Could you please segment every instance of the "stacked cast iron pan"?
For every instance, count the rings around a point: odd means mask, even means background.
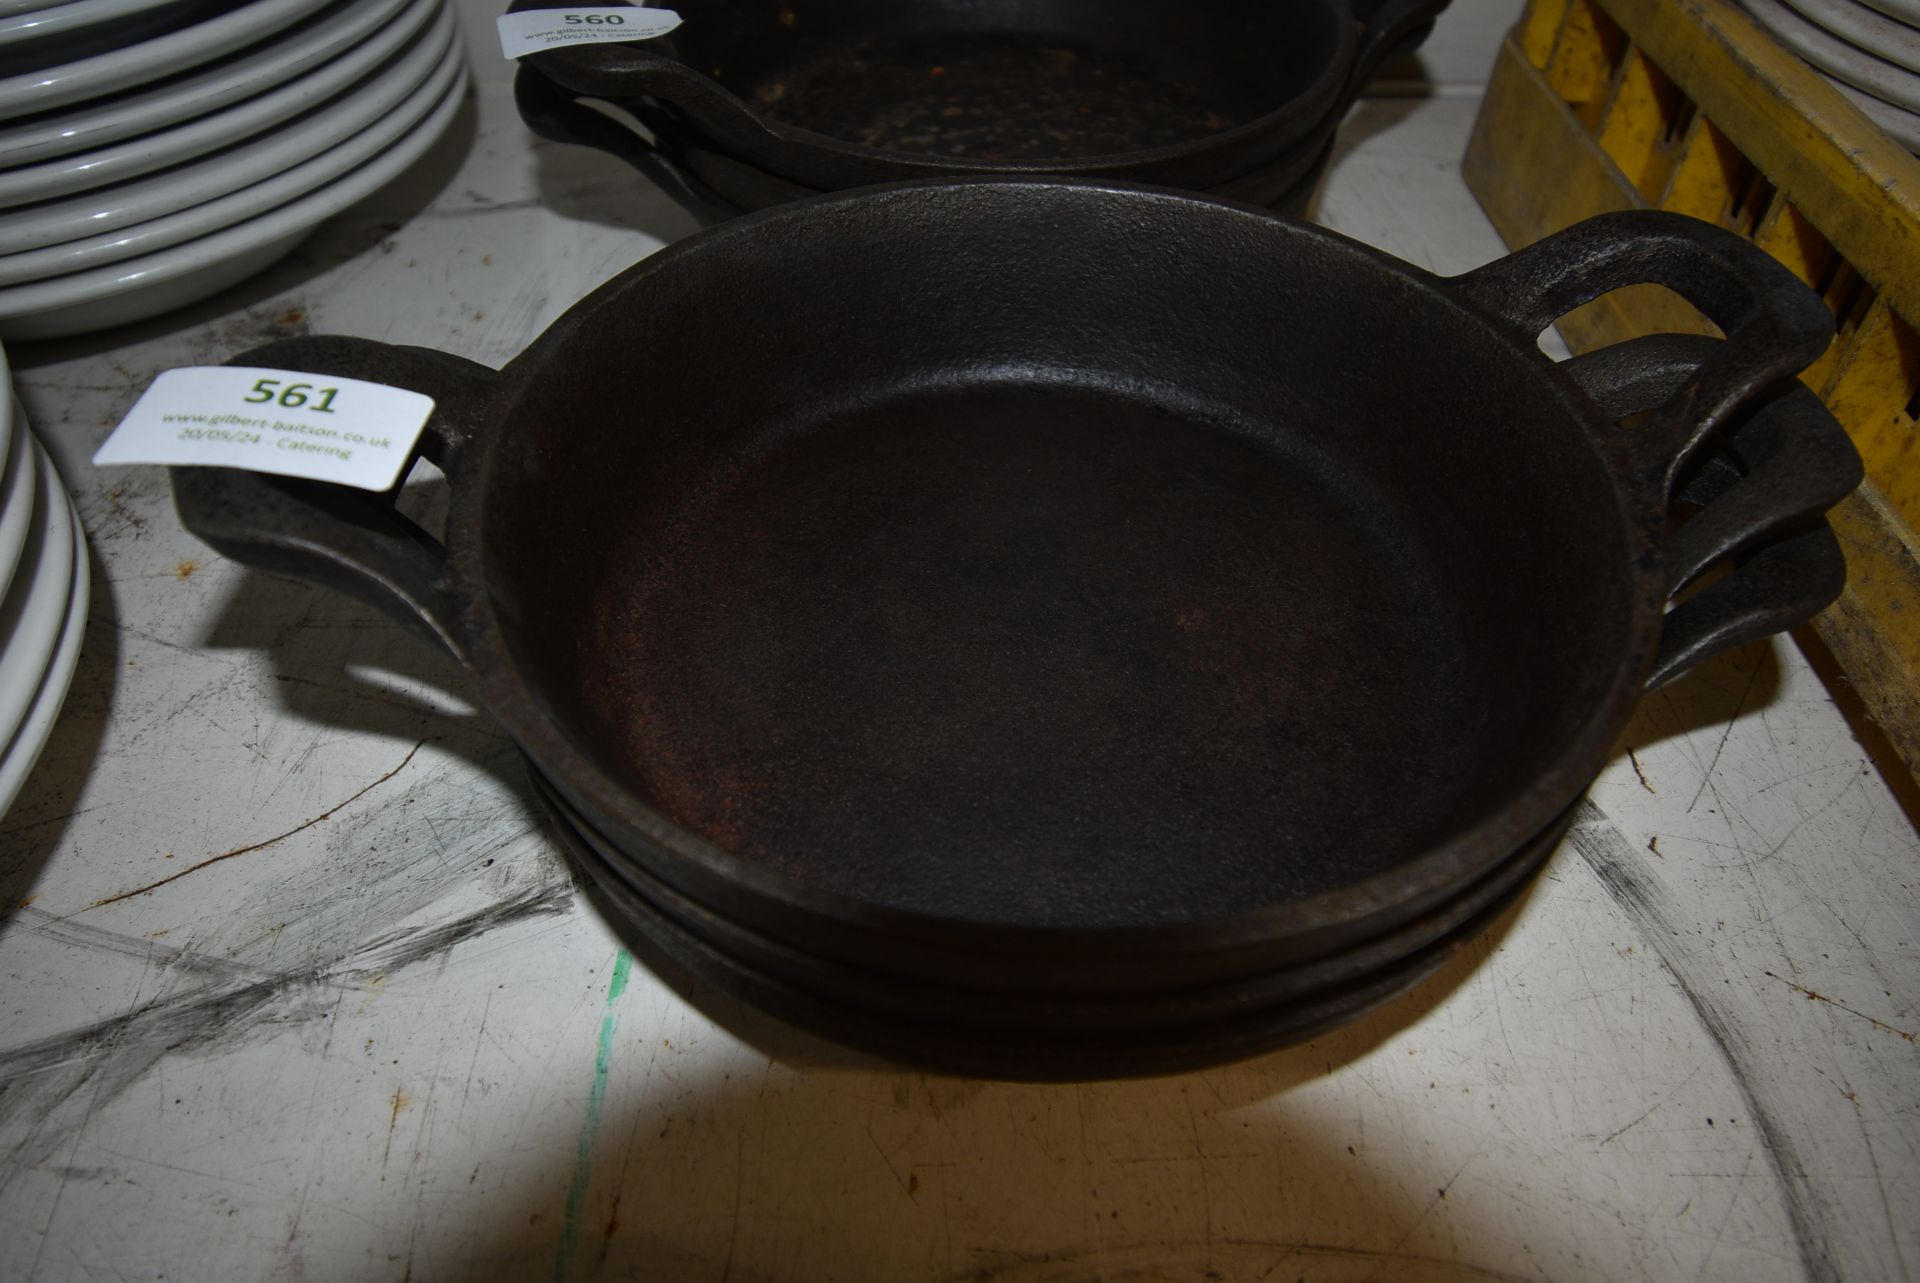
[[[656,949],[692,974],[796,1025],[890,1058],[958,1074],[1052,1080],[1166,1073],[1219,1064],[1308,1039],[1350,1021],[1412,987],[1489,926],[1526,888],[1532,875],[1559,844],[1573,815],[1567,812],[1476,883],[1396,928],[1317,958],[1216,983],[1167,989],[1055,992],[1049,967],[1034,964],[1020,988],[976,988],[930,981],[917,974],[929,963],[949,962],[963,972],[972,960],[960,954],[942,961],[920,940],[902,938],[865,966],[806,952],[730,920],[659,881],[594,830],[534,768],[534,779],[553,829],[604,915],[644,955]],[[889,970],[888,963],[903,954],[914,958],[912,973]]]
[[[1130,0],[1126,5],[1075,0],[915,0],[715,0],[684,9],[684,25],[652,41],[547,50],[527,57],[515,83],[520,114],[544,138],[599,147],[637,167],[705,223],[829,191],[924,177],[1078,175],[1168,185],[1300,214],[1331,151],[1334,132],[1359,92],[1383,64],[1416,48],[1448,0],[1303,0],[1282,5],[1255,0]],[[644,127],[644,135],[582,101],[618,106]],[[513,11],[552,7],[550,0],[515,0]]]
[[[1793,379],[1828,343],[1833,320],[1814,293],[1741,238],[1675,214],[1599,217],[1459,278],[1441,279],[1328,232],[1253,208],[1143,187],[1057,180],[912,183],[823,197],[735,219],[651,256],[584,299],[501,371],[420,349],[309,335],[235,357],[237,363],[388,382],[435,398],[421,452],[445,469],[451,492],[444,544],[365,491],[216,469],[174,471],[183,524],[228,557],[353,592],[450,649],[527,755],[558,831],[614,924],[779,1018],[917,1065],[1008,1078],[1098,1078],[1208,1065],[1312,1036],[1404,991],[1487,926],[1548,857],[1641,695],[1716,652],[1795,625],[1838,595],[1845,567],[1822,512],[1859,482],[1859,457],[1824,407]],[[1554,366],[1535,343],[1552,319],[1613,289],[1649,280],[1681,292],[1728,336],[1642,338]]]
[[[948,1072],[1005,1077],[1069,1079],[1171,1072],[1217,1064],[1312,1038],[1406,992],[1487,928],[1518,898],[1564,837],[1577,807],[1569,807],[1475,878],[1440,895],[1379,906],[1372,923],[1358,899],[1331,928],[1325,918],[1251,940],[1230,935],[1197,949],[1176,931],[1164,952],[1146,948],[1119,967],[1111,956],[1073,957],[1073,930],[1059,931],[1055,957],[981,958],[976,939],[947,943],[924,925],[836,938],[795,922],[763,931],[678,890],[599,832],[531,762],[532,778],[553,830],[606,917],[641,951],[659,950],[684,969],[763,1009],[851,1045]],[[1692,467],[1675,506],[1684,519],[1743,485],[1752,515],[1756,493],[1767,488],[1789,508],[1817,510],[1850,490],[1859,476],[1851,448],[1818,400],[1797,388],[1752,417],[1714,454]],[[1604,406],[1625,412],[1671,395],[1714,344],[1670,336],[1638,348],[1574,361],[1568,368]],[[1826,530],[1790,520],[1786,531],[1761,546],[1809,584],[1835,584],[1834,550]]]

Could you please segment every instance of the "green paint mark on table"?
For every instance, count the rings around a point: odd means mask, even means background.
[[[590,1184],[593,1163],[608,1080],[617,1015],[613,1007],[626,989],[633,961],[632,955],[623,948],[617,951],[598,1037],[593,1079],[588,1096],[587,1107],[577,1145],[575,1168],[565,1203],[562,1234],[554,1269],[554,1283],[566,1283],[578,1240],[580,1219]]]

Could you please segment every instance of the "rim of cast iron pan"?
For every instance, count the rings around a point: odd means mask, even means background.
[[[514,82],[522,118],[546,139],[599,149],[634,166],[706,227],[776,205],[830,194],[840,189],[809,187],[714,145],[670,111],[649,111],[636,103],[634,114],[654,134],[651,142],[630,134],[627,127],[587,108],[554,110],[542,104],[538,122],[532,112],[544,91],[529,84],[526,76],[539,74],[529,69]],[[1325,174],[1337,144],[1337,122],[1328,121],[1268,159],[1212,185],[1184,189],[1202,197],[1253,204],[1287,217],[1305,219],[1307,206]]]
[[[1289,100],[1253,118],[1201,138],[1151,147],[1068,158],[1001,160],[905,151],[862,144],[768,116],[711,76],[679,58],[618,44],[586,45],[529,53],[526,64],[569,91],[614,102],[635,96],[590,87],[611,59],[625,55],[669,65],[674,78],[684,77],[702,103],[664,92],[649,95],[679,111],[690,128],[722,153],[735,154],[735,142],[747,145],[738,157],[798,182],[801,176],[774,161],[779,156],[832,167],[868,166],[865,176],[848,173],[847,185],[966,175],[1039,178],[1059,176],[1165,181],[1157,174],[1141,172],[1259,144],[1264,137],[1283,151],[1332,116],[1346,114],[1341,94],[1365,53],[1363,42],[1370,26],[1338,0],[1328,3],[1334,52]],[[550,0],[512,0],[509,13],[551,8]],[[620,0],[639,8],[666,7],[647,0]],[[1429,23],[1449,0],[1432,2]]]
[[[1048,927],[977,921],[902,909],[832,891],[742,856],[673,822],[599,767],[549,716],[505,638],[485,579],[490,533],[485,515],[506,432],[480,430],[468,492],[448,515],[450,604],[458,613],[469,665],[492,708],[536,764],[601,833],[695,899],[747,914],[757,928],[770,919],[926,942],[1002,957],[1205,954],[1325,931],[1349,932],[1414,912],[1489,869],[1542,829],[1590,785],[1639,699],[1656,652],[1665,597],[1663,560],[1626,477],[1600,444],[1609,423],[1578,386],[1514,328],[1446,289],[1446,280],[1347,237],[1249,205],[1110,180],[1040,179],[958,179],[895,184],[838,193],[755,212],[657,252],[586,296],[504,368],[486,400],[485,419],[503,425],[531,388],[563,365],[575,334],[644,295],[654,276],[693,269],[700,259],[749,252],[753,241],[793,229],[787,243],[805,243],[807,228],[852,206],[872,217],[932,208],[964,227],[983,201],[1004,206],[1049,202],[1160,203],[1190,208],[1240,254],[1258,237],[1280,249],[1304,237],[1339,255],[1340,278],[1395,279],[1453,316],[1459,331],[1503,351],[1503,360],[1535,369],[1594,453],[1615,498],[1626,555],[1621,568],[1632,610],[1611,670],[1559,758],[1459,832],[1390,869],[1328,891],[1223,917],[1111,927]]]
[[[945,1018],[965,1017],[970,1027],[1010,1035],[1023,1030],[1081,1029],[1090,1034],[1138,1033],[1151,1035],[1290,1002],[1303,1002],[1374,975],[1452,935],[1488,906],[1511,896],[1517,884],[1531,880],[1560,846],[1579,806],[1577,801],[1504,860],[1420,917],[1325,956],[1278,968],[1254,969],[1183,987],[1054,991],[1023,985],[1017,990],[956,984],[811,953],[756,932],[690,899],[624,858],[576,812],[536,768],[529,771],[548,818],[579,840],[573,855],[615,877],[654,912],[743,967],[763,972],[819,997],[910,1020],[925,1020],[935,1010]]]
[[[557,834],[567,857],[582,875],[588,896],[646,963],[664,955],[673,967],[785,1025],[865,1053],[930,1071],[1013,1081],[1090,1081],[1156,1076],[1205,1070],[1298,1045],[1345,1026],[1409,993],[1486,932],[1525,895],[1535,879],[1524,875],[1458,927],[1419,949],[1327,989],[1175,1029],[1153,1031],[1105,1030],[1083,1037],[1036,1037],[1032,1031],[994,1030],[875,1013],[839,997],[816,993],[735,958],[651,905],[609,871],[585,858],[583,837],[563,824]]]

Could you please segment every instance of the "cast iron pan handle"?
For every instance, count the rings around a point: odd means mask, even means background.
[[[532,67],[549,80],[576,95],[615,100],[646,96],[674,105],[702,122],[702,131],[718,142],[765,140],[770,133],[755,111],[713,79],[639,41],[571,46],[532,53],[521,59],[521,67]],[[559,0],[511,0],[508,13],[561,7]],[[671,35],[652,42],[671,49]]]
[[[1736,572],[1712,584],[1665,614],[1659,651],[1645,684],[1648,691],[1660,687],[1712,656],[1798,626],[1836,600],[1845,586],[1846,565],[1838,540],[1822,519],[1804,532],[1771,542],[1743,561]]]
[[[1856,449],[1826,407],[1805,387],[1796,385],[1733,427],[1722,450],[1707,458],[1681,486],[1679,499],[1699,509],[1670,536],[1666,549],[1669,593],[1678,593],[1712,565],[1731,557],[1737,569],[1668,612],[1664,620],[1661,643],[1646,687],[1654,689],[1715,654],[1796,626],[1831,603],[1844,587],[1845,565],[1838,542],[1820,515],[1859,485],[1864,471]],[[1623,419],[1663,405],[1714,355],[1721,342],[1698,335],[1646,336],[1576,357],[1561,366],[1610,418]]]
[[[386,493],[232,469],[180,467],[171,470],[176,509],[185,529],[240,564],[306,579],[358,598],[464,660],[465,645],[457,613],[445,598],[442,577],[446,554],[440,543],[393,507],[405,475]],[[435,409],[414,453],[439,465],[455,486],[496,371],[446,353],[341,337],[309,336],[276,342],[235,357],[227,364],[290,369],[318,375],[355,378],[414,390],[435,398]]]
[[[1680,497],[1703,508],[1671,535],[1665,549],[1669,593],[1678,593],[1718,560],[1738,555],[1776,531],[1819,515],[1857,488],[1865,473],[1856,448],[1825,405],[1798,383],[1748,417],[1728,435],[1725,452],[1681,489]],[[1623,419],[1658,407],[1677,392],[1720,344],[1705,336],[1670,334],[1635,339],[1572,358],[1561,366],[1610,418]]]
[[[735,216],[738,211],[667,153],[630,128],[579,101],[573,93],[557,85],[532,68],[522,66],[515,74],[514,93],[518,113],[535,134],[551,141],[597,148],[626,162],[690,212],[703,225],[710,226]]]
[[[1347,108],[1384,65],[1416,49],[1451,0],[1355,0],[1354,13],[1363,25],[1357,56],[1336,115],[1343,116]]]
[[[1783,266],[1743,238],[1697,219],[1659,211],[1638,210],[1595,216],[1449,282],[1471,301],[1521,330],[1531,342],[1548,325],[1571,310],[1625,285],[1654,282],[1677,292],[1719,326],[1727,338],[1644,423],[1619,438],[1652,512],[1662,508],[1684,463],[1697,447],[1754,398],[1782,387],[1824,352],[1834,333],[1833,317],[1819,297]]]

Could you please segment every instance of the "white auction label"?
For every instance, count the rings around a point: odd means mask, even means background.
[[[225,467],[324,481],[377,491],[389,489],[398,479],[435,405],[432,398],[417,392],[359,380],[265,368],[222,366],[178,368],[159,375],[93,457],[95,464],[156,464]]]
[[[503,15],[496,20],[503,53],[510,60],[538,51],[578,44],[639,41],[665,35],[683,23],[680,15],[672,10],[621,6],[530,10]]]

